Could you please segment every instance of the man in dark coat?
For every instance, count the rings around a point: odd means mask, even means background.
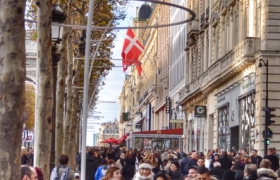
[[[220,161],[221,167],[221,168],[225,170],[229,170],[230,169],[232,165],[232,161],[231,160],[228,156],[227,152],[225,151],[223,151],[222,156],[219,161]]]
[[[181,164],[181,172],[183,175],[183,176],[187,175],[190,167],[193,166],[197,166],[198,154],[197,152],[193,152],[191,156],[191,158],[188,158],[186,154],[183,155],[183,158],[180,164]]]
[[[93,152],[91,149],[86,155],[86,180],[92,180],[95,175],[96,171],[98,167],[98,165],[94,157],[93,156]]]
[[[254,149],[251,154],[252,154],[251,157],[251,164],[256,164],[259,169],[259,165],[262,160],[262,157],[258,155],[258,151],[255,149]]]
[[[272,168],[275,172],[279,167],[279,161],[277,156],[273,155],[273,149],[271,148],[269,148],[267,154],[264,158],[264,159],[268,159],[271,163],[272,164],[271,166],[271,170]]]
[[[254,164],[247,164],[246,166],[245,164],[244,175],[244,179],[249,180],[256,180],[258,178],[257,173],[257,169],[258,169],[256,165]]]
[[[219,180],[221,180],[225,171],[225,170],[221,168],[221,166],[220,162],[214,162],[213,165],[215,167],[210,170],[210,175],[214,176],[215,177]]]
[[[121,173],[124,179],[125,180],[132,180],[134,176],[135,169],[133,165],[131,165],[131,159],[127,157],[124,160],[124,165],[121,170]]]

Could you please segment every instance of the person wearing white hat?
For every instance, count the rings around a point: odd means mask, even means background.
[[[74,173],[74,175],[76,180],[80,180],[80,177],[79,173]]]
[[[144,160],[140,163],[138,172],[135,175],[134,180],[143,180],[141,179],[149,180],[153,180],[154,173],[152,171],[152,163],[148,160]]]

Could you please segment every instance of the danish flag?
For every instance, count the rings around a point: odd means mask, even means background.
[[[123,70],[126,71],[128,67],[132,65],[132,64],[136,65],[136,69],[140,77],[142,72],[141,63],[138,59],[144,50],[144,48],[142,44],[139,41],[132,30],[132,29],[129,28],[127,31],[126,36],[124,41],[122,53],[121,52],[122,60]]]

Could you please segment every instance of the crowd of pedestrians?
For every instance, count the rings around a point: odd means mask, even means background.
[[[279,162],[279,154],[277,154],[275,148],[269,148],[266,156],[261,157],[256,149],[249,153],[246,149],[235,152],[227,152],[222,149],[209,150],[206,154],[194,151],[186,153],[177,149],[167,149],[162,152],[154,151],[121,148],[104,148],[94,147],[92,148],[87,148],[86,157],[86,180],[275,180],[280,177]],[[77,167],[75,170],[71,170],[68,164],[69,159],[67,155],[61,155],[59,159],[60,165],[52,170],[51,176],[51,180],[72,180],[79,179],[80,166],[81,162],[81,153],[77,153],[76,159]],[[27,165],[22,165],[22,178],[33,175],[37,172],[38,180],[42,173],[39,168],[33,168]]]

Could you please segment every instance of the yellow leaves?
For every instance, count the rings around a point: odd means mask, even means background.
[[[35,118],[35,87],[31,84],[26,84],[25,89],[25,103],[26,123],[26,127],[30,130],[32,130],[34,128]]]

